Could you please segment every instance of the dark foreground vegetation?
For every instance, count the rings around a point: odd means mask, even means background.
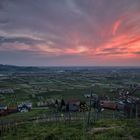
[[[76,121],[71,122],[70,124],[65,122],[53,123],[26,123],[18,125],[14,128],[9,131],[10,132],[5,132],[1,138],[1,140],[139,140],[140,138],[140,122],[137,120],[101,120],[91,124],[89,128],[87,128],[85,122]]]

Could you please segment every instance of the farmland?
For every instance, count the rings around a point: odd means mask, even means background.
[[[8,106],[9,107],[13,107],[24,102],[31,102],[33,106],[30,112],[21,112],[15,113],[0,117],[0,123],[6,123],[6,128],[8,128],[8,132],[4,130],[1,138],[7,140],[12,139],[10,140],[21,139],[21,137],[25,140],[36,139],[45,140],[56,140],[61,138],[63,140],[67,140],[71,139],[76,140],[97,139],[109,140],[114,139],[119,140],[124,139],[139,139],[139,128],[140,126],[138,118],[128,119],[124,119],[120,120],[121,113],[117,111],[107,110],[104,111],[98,115],[96,109],[91,108],[90,124],[87,127],[88,121],[89,112],[87,110],[85,113],[81,112],[74,112],[69,115],[69,112],[64,112],[66,111],[57,109],[53,106],[46,105],[45,107],[38,107],[38,103],[46,103],[50,101],[60,101],[63,99],[65,102],[70,101],[76,101],[85,102],[89,106],[90,99],[85,97],[85,95],[90,95],[91,93],[105,98],[109,100],[116,101],[119,99],[119,93],[121,89],[130,90],[140,83],[140,68],[136,67],[22,67],[2,65],[0,68],[0,103]],[[136,90],[134,94],[135,97],[140,97],[140,90]],[[14,127],[11,129],[10,123],[14,123]],[[127,136],[127,131],[129,132]],[[55,115],[59,115],[56,117]]]
[[[136,84],[140,82],[140,69],[138,68],[120,68],[116,67],[106,68],[91,67],[83,68],[85,67],[79,68],[66,68],[61,67],[41,68],[36,68],[32,69],[27,67],[26,69],[21,67],[22,68],[16,67],[12,68],[6,67],[5,69],[3,68],[0,72],[5,76],[1,76],[0,85],[1,89],[9,89],[9,88],[14,90],[14,93],[0,94],[1,99],[3,99],[3,102],[7,103],[20,102],[27,100],[33,101],[34,105],[37,101],[41,100],[45,100],[48,98],[62,98],[67,99],[71,98],[84,99],[84,94],[88,94],[90,91],[91,88],[95,94],[106,95],[110,97],[110,98],[114,98],[114,97],[117,92],[116,90],[120,88],[130,88],[130,86]],[[14,100],[10,100],[13,99],[14,96]]]

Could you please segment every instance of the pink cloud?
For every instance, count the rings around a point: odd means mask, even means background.
[[[114,36],[121,25],[122,21],[121,19],[120,19],[116,21],[113,26],[112,33]]]

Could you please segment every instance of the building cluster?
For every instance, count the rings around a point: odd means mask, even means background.
[[[49,100],[39,102],[37,103],[37,107],[52,107],[56,109],[58,111],[65,111],[63,112],[67,111],[74,112],[78,111],[83,112],[88,110],[88,105],[86,104],[87,103],[79,100],[68,100],[60,99],[62,100],[58,99],[54,100],[55,99],[47,99]]]
[[[0,116],[4,116],[12,113],[22,112],[26,112],[30,111],[32,107],[32,103],[30,102],[24,102],[22,103],[17,105],[9,106],[1,104],[0,105]]]
[[[0,90],[0,94],[1,94],[14,93],[14,90],[11,88],[1,88]]]
[[[137,86],[133,88],[135,89],[127,90],[122,90],[120,94],[118,94],[118,98],[115,99],[117,100],[110,100],[106,98],[98,96],[99,95],[90,94],[92,95],[87,95],[84,97],[90,98],[90,99],[92,103],[92,107],[97,108],[97,109],[99,112],[103,109],[109,109],[113,110],[120,111],[124,112],[124,115],[128,118],[140,117],[140,98],[139,98],[135,96],[134,97],[134,92],[135,94],[136,90],[140,90],[140,85]]]

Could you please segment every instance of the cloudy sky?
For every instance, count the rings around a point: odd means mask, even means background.
[[[46,66],[140,66],[140,0],[0,0],[0,63],[4,64],[21,65]]]

